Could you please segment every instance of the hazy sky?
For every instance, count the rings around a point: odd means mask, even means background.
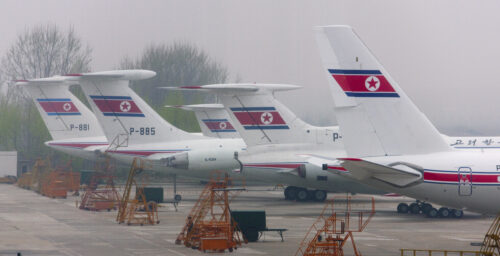
[[[371,1],[335,0],[310,1],[272,0],[226,1],[192,0],[173,1],[63,0],[0,0],[0,31],[0,54],[3,54],[19,33],[26,28],[39,23],[54,23],[63,27],[74,26],[76,32],[94,49],[92,66],[95,71],[110,69],[116,67],[123,56],[135,57],[147,44],[159,42],[188,41],[199,46],[228,67],[233,77],[239,76],[243,82],[257,82],[290,83],[304,86],[301,90],[279,94],[279,98],[301,117],[314,124],[334,124],[334,119],[329,92],[318,54],[312,29],[315,25],[347,24],[352,26],[376,55],[393,77],[420,108],[442,132],[458,135],[477,134],[500,135],[500,71],[500,21],[500,1],[444,1],[428,0],[424,1],[378,0]]]

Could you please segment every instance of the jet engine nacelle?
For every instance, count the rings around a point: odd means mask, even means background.
[[[227,150],[220,148],[212,150],[195,150],[189,151],[172,156],[161,159],[162,166],[171,168],[182,169],[198,172],[203,172],[219,170],[228,171],[239,168],[239,164],[237,160],[234,159],[234,150]]]

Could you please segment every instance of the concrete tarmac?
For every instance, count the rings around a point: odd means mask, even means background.
[[[90,255],[171,255],[175,256],[192,255],[200,255],[204,253],[173,243],[185,222],[186,217],[197,199],[202,186],[178,184],[178,191],[184,197],[176,212],[172,205],[164,203],[160,210],[160,224],[153,226],[134,226],[120,225],[115,222],[116,212],[90,212],[77,209],[75,203],[79,197],[70,196],[66,199],[51,199],[13,185],[0,185],[0,255],[16,255],[17,251],[24,255],[63,255],[67,256]],[[467,212],[462,219],[430,219],[420,215],[397,214],[395,210],[399,202],[411,202],[409,198],[376,196],[376,214],[363,233],[354,233],[356,244],[363,255],[400,255],[399,248],[474,250],[480,250],[478,246],[471,246],[471,242],[482,242],[484,236],[494,218]],[[232,210],[267,210],[267,227],[272,228],[285,228],[289,230],[284,233],[285,241],[281,242],[279,235],[274,232],[266,232],[259,242],[245,244],[237,250],[226,255],[294,255],[307,232],[322,210],[324,203],[302,203],[283,200],[283,191],[263,186],[250,186],[248,191],[241,193],[231,204]],[[354,255],[349,245],[344,255]],[[168,189],[165,197],[170,198],[172,194]],[[212,253],[209,255],[218,255],[223,253]],[[336,194],[329,194],[330,199]]]

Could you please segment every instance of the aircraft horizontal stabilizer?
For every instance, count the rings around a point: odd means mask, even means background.
[[[360,159],[352,158],[341,158],[341,166],[348,170],[353,178],[360,180],[374,179],[399,188],[408,187],[415,185],[423,181],[423,168],[412,164],[401,162],[392,163],[388,166],[378,164]]]
[[[224,106],[221,104],[194,104],[190,105],[166,105],[163,107],[171,108],[175,108],[192,111],[200,111],[207,110],[220,109],[224,109]]]
[[[76,79],[80,78],[93,79],[104,79],[127,80],[131,81],[136,80],[142,80],[150,78],[155,76],[157,74],[153,71],[147,70],[114,70],[112,71],[107,71],[87,73],[75,74],[68,74],[64,76],[68,77],[73,77]],[[71,80],[70,78],[66,79]]]
[[[266,91],[268,92],[293,90],[301,88],[301,86],[285,84],[267,84],[245,83],[240,83],[236,84],[216,84],[196,86],[188,86],[174,87],[160,87],[161,89],[178,90],[192,90],[209,91],[217,93],[228,94],[233,94],[253,92]]]
[[[78,83],[76,82],[67,80],[67,77],[59,76],[54,76],[52,77],[35,79],[23,80],[16,80],[16,85],[33,85],[37,86],[41,85],[45,86],[52,85],[59,86],[65,84],[69,85],[76,84]]]

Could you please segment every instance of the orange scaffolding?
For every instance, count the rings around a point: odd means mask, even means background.
[[[209,251],[214,251],[221,252],[227,250],[231,252],[242,244],[238,231],[237,233],[237,224],[231,217],[229,205],[230,201],[239,193],[245,189],[239,188],[231,188],[232,182],[226,174],[221,172],[214,172],[210,181],[202,192],[198,200],[192,209],[186,220],[186,223],[176,240],[176,244],[183,243],[186,247],[190,247],[204,252]]]
[[[344,247],[349,240],[351,240],[354,253],[357,256],[361,255],[355,244],[353,234],[355,232],[362,232],[369,222],[375,213],[375,205],[373,197],[369,199],[360,197],[336,197],[332,200],[327,202],[321,214],[309,230],[301,243],[295,255],[314,256],[344,256]]]
[[[84,192],[78,205],[77,206],[79,209],[95,211],[105,210],[109,211],[113,209],[117,209],[120,199],[116,188],[114,182],[114,178],[113,174],[114,166],[108,158],[103,162],[97,163],[96,167],[96,171],[92,177],[90,182]],[[104,182],[104,187],[99,185]]]

